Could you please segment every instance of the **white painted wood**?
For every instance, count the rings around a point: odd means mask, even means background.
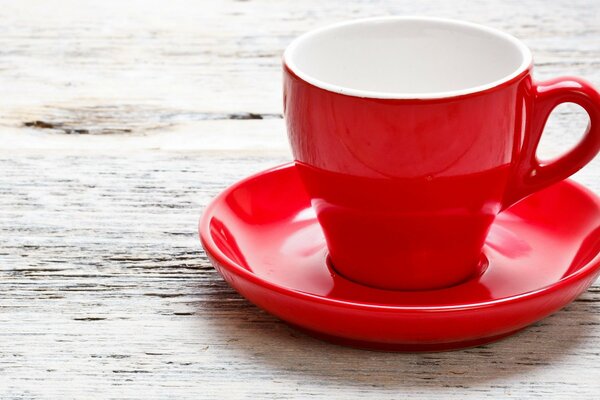
[[[600,87],[600,3],[591,0],[474,2],[462,1],[168,1],[46,1],[0,2],[0,324],[0,399],[163,398],[379,398],[470,399],[495,398],[596,399],[600,392],[600,286],[596,285],[563,311],[502,342],[468,350],[424,355],[365,352],[326,344],[299,333],[251,305],[230,289],[210,266],[197,240],[196,224],[202,209],[215,194],[241,177],[290,159],[281,112],[280,56],[286,44],[302,31],[350,18],[395,14],[418,14],[465,19],[504,29],[531,46],[540,79],[567,74],[581,75]],[[557,155],[575,140],[586,124],[574,107],[564,106],[553,116],[544,141],[544,155]],[[600,194],[600,159],[595,160],[575,178]]]

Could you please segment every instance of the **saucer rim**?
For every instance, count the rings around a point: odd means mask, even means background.
[[[600,252],[589,261],[585,266],[553,283],[531,291],[488,301],[448,305],[388,305],[337,299],[305,292],[280,285],[264,279],[233,261],[222,252],[212,239],[209,227],[213,211],[220,202],[233,191],[251,181],[272,173],[282,170],[296,168],[294,162],[288,162],[259,172],[237,181],[222,191],[210,201],[202,213],[198,224],[198,228],[201,245],[209,258],[214,258],[219,265],[261,287],[272,290],[284,295],[290,295],[301,300],[308,300],[330,305],[346,307],[371,311],[375,310],[405,312],[438,312],[476,310],[519,302],[527,299],[539,297],[558,290],[574,281],[582,280],[600,269]],[[566,179],[554,185],[567,185],[573,187],[592,200],[600,206],[600,198],[588,188],[570,179]]]

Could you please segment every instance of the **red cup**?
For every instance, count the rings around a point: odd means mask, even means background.
[[[545,82],[532,81],[532,54],[522,42],[503,32],[470,23],[442,19],[391,17],[352,21],[309,32],[294,40],[284,53],[284,110],[290,142],[298,169],[326,238],[331,263],[336,272],[360,284],[389,289],[415,290],[441,288],[460,283],[479,273],[486,263],[481,251],[488,231],[498,212],[536,191],[568,177],[594,158],[600,148],[600,94],[580,78],[564,77]],[[591,122],[583,139],[574,149],[550,163],[539,163],[535,153],[546,121],[553,108],[564,102],[576,103],[588,112]]]

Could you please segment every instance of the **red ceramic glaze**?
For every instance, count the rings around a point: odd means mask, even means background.
[[[499,212],[534,192],[566,178],[590,161],[600,151],[600,95],[582,79],[567,77],[541,83],[532,81],[530,64],[517,75],[494,86],[464,94],[429,98],[381,98],[367,92],[364,97],[324,89],[301,78],[289,66],[286,58],[284,68],[284,110],[289,138],[298,169],[324,232],[332,261],[337,271],[352,280],[375,287],[414,290],[446,287],[461,282],[477,273],[480,266],[481,250],[490,227]],[[554,107],[562,102],[572,102],[580,105],[589,113],[591,124],[583,140],[569,153],[546,165],[540,165],[535,155],[545,122]],[[430,30],[438,26],[437,22],[424,19]],[[358,22],[379,27],[379,20]],[[382,23],[393,24],[397,20],[385,19]]]
[[[415,290],[445,287],[461,282],[477,273],[481,259],[481,250],[490,226],[499,212],[534,192],[568,177],[592,159],[600,149],[600,94],[581,79],[567,77],[539,83],[532,80],[531,54],[524,44],[501,32],[471,24],[441,19],[391,17],[353,21],[308,33],[290,45],[284,56],[284,111],[290,141],[298,169],[323,229],[333,264],[338,272],[357,282],[375,287]],[[591,123],[586,135],[574,150],[547,165],[540,165],[535,154],[548,115],[556,105],[566,102],[577,103],[589,113]],[[404,88],[414,91],[396,93]]]
[[[300,169],[292,165],[286,165],[257,175],[235,184],[217,197],[204,212],[199,228],[202,243],[214,266],[229,284],[250,301],[291,324],[322,338],[344,344],[375,349],[420,351],[450,349],[480,344],[503,337],[547,316],[571,302],[591,285],[600,272],[600,199],[579,185],[565,181],[537,192],[502,212],[494,221],[483,246],[484,262],[478,275],[460,284],[446,289],[415,291],[383,290],[353,283],[328,266],[326,242],[307,193],[300,179]]]

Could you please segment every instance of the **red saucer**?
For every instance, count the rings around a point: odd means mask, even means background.
[[[407,292],[373,289],[345,279],[328,266],[325,241],[295,167],[289,164],[259,174],[237,183],[219,195],[204,212],[199,226],[202,243],[214,266],[231,286],[250,301],[282,319],[319,337],[338,343],[374,349],[420,351],[442,350],[478,345],[501,338],[545,317],[570,303],[591,285],[600,272],[600,201],[594,194],[574,183],[565,181],[531,196],[500,214],[493,225],[484,249],[489,264],[481,275],[462,284],[441,290]]]

